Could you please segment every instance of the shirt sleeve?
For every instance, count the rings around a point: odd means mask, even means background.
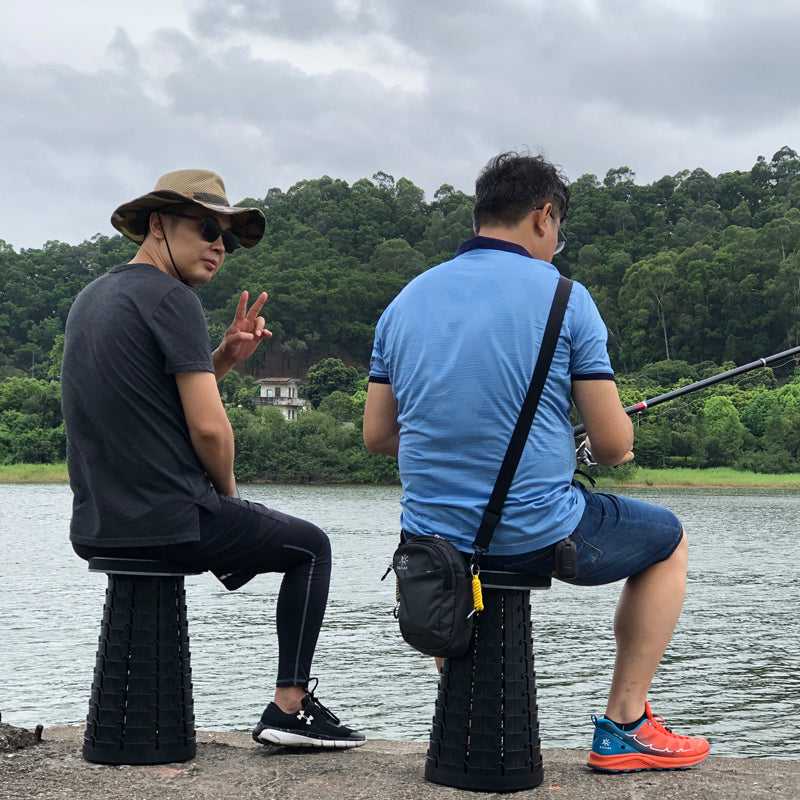
[[[571,376],[573,380],[590,380],[597,379],[614,380],[614,373],[607,350],[607,329],[593,300],[583,285],[575,283],[573,291],[577,302],[570,321],[570,331],[572,339],[572,352],[570,362]]]
[[[376,327],[372,353],[370,363],[369,378],[369,382],[389,384],[391,383],[389,372],[384,360],[382,345],[382,333],[384,322],[384,317],[382,316]]]
[[[194,292],[179,284],[164,296],[155,309],[150,320],[150,327],[164,356],[164,371],[169,374],[181,372],[200,371],[214,372],[213,363],[207,325],[201,302]]]

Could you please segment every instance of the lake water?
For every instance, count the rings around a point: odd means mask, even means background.
[[[800,515],[800,493],[793,491],[653,489],[620,492],[668,506],[680,516],[690,537],[690,567],[686,603],[675,634],[652,686],[651,705],[677,732],[710,738],[714,755],[800,758],[800,569],[796,552]],[[438,679],[431,660],[404,646],[392,616],[394,581],[379,582],[397,541],[400,490],[393,487],[244,486],[242,495],[315,522],[330,534],[335,556],[330,600],[313,670],[320,682],[318,695],[344,721],[373,738],[427,741]],[[85,720],[106,578],[89,572],[67,543],[71,496],[66,485],[4,485],[0,485],[0,710],[4,722],[24,727],[77,723]],[[249,730],[270,698],[277,664],[274,614],[279,575],[261,575],[237,593],[228,593],[209,574],[186,579],[197,728]],[[589,749],[591,740],[590,714],[603,712],[614,652],[612,620],[620,585],[580,590],[554,582],[552,590],[531,594],[542,746]]]

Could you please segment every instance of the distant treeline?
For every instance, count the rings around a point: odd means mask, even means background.
[[[366,452],[362,440],[363,411],[366,394],[366,371],[329,357],[311,367],[305,391],[314,409],[300,414],[296,421],[285,421],[278,408],[255,405],[258,388],[251,377],[230,373],[219,386],[236,437],[236,475],[241,481],[382,483],[398,481],[396,461]],[[718,384],[656,407],[635,420],[635,465],[643,467],[727,467],[761,473],[800,473],[800,372],[792,362],[775,369],[764,368],[742,375],[734,382]],[[62,462],[65,457],[65,436],[58,381],[13,377],[0,382],[0,464]],[[621,376],[618,383],[625,406],[718,373],[732,364],[718,366],[707,362],[699,368],[673,359],[652,364],[635,375]],[[615,471],[599,470],[598,474],[624,476],[625,467]]]
[[[553,261],[562,272],[586,284],[596,300],[609,329],[609,347],[626,403],[722,369],[795,346],[800,338],[800,157],[787,146],[768,159],[760,157],[750,171],[713,176],[698,168],[640,186],[627,166],[609,170],[602,180],[587,174],[573,182],[570,214],[564,228],[569,246]],[[285,192],[271,188],[263,199],[246,199],[240,204],[264,209],[268,232],[258,247],[233,253],[213,281],[199,291],[207,312],[212,342],[218,341],[232,316],[241,289],[270,292],[265,314],[274,337],[244,365],[237,380],[280,375],[305,376],[310,366],[331,357],[366,373],[375,324],[382,310],[412,277],[452,255],[460,242],[471,235],[471,197],[445,183],[429,202],[410,180],[379,173],[351,184],[327,176],[298,183]],[[0,239],[0,385],[0,462],[47,461],[63,458],[63,432],[59,433],[58,378],[64,323],[71,303],[84,284],[134,255],[135,246],[121,236],[98,236],[77,246],[56,242],[18,252]],[[798,457],[785,437],[800,442],[791,369],[748,377],[745,389],[722,385],[653,411],[639,430],[636,459],[645,466],[679,463],[739,465],[762,471],[794,471]],[[254,440],[267,431],[285,430],[286,458],[276,438],[271,451],[289,473],[337,480],[362,468],[358,459],[321,461],[323,449],[315,455],[317,466],[305,471],[296,462],[300,435],[325,439],[321,414],[333,420],[337,452],[360,447],[358,402],[351,419],[337,419],[319,410],[294,428],[262,410],[251,412],[234,398],[248,417],[245,427],[238,408],[231,412],[236,429]],[[742,428],[732,424],[731,406]]]

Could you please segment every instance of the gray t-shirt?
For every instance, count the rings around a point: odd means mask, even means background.
[[[63,413],[67,432],[67,464],[74,497],[70,536],[73,542],[104,547],[152,546],[199,539],[199,508],[218,509],[219,500],[192,446],[174,374],[189,371],[214,371],[206,322],[200,300],[190,288],[148,264],[129,264],[115,267],[86,287],[75,300],[67,320],[61,379]]]

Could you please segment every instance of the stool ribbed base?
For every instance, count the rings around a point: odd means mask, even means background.
[[[425,778],[429,781],[461,789],[494,792],[511,792],[538,786],[543,780],[531,631],[529,591],[484,589],[484,609],[479,618],[471,651],[461,659],[445,659],[439,686],[425,769]]]
[[[82,754],[88,761],[105,764],[157,764],[193,759],[196,752],[188,629],[183,576],[156,577],[139,575],[109,574]]]

